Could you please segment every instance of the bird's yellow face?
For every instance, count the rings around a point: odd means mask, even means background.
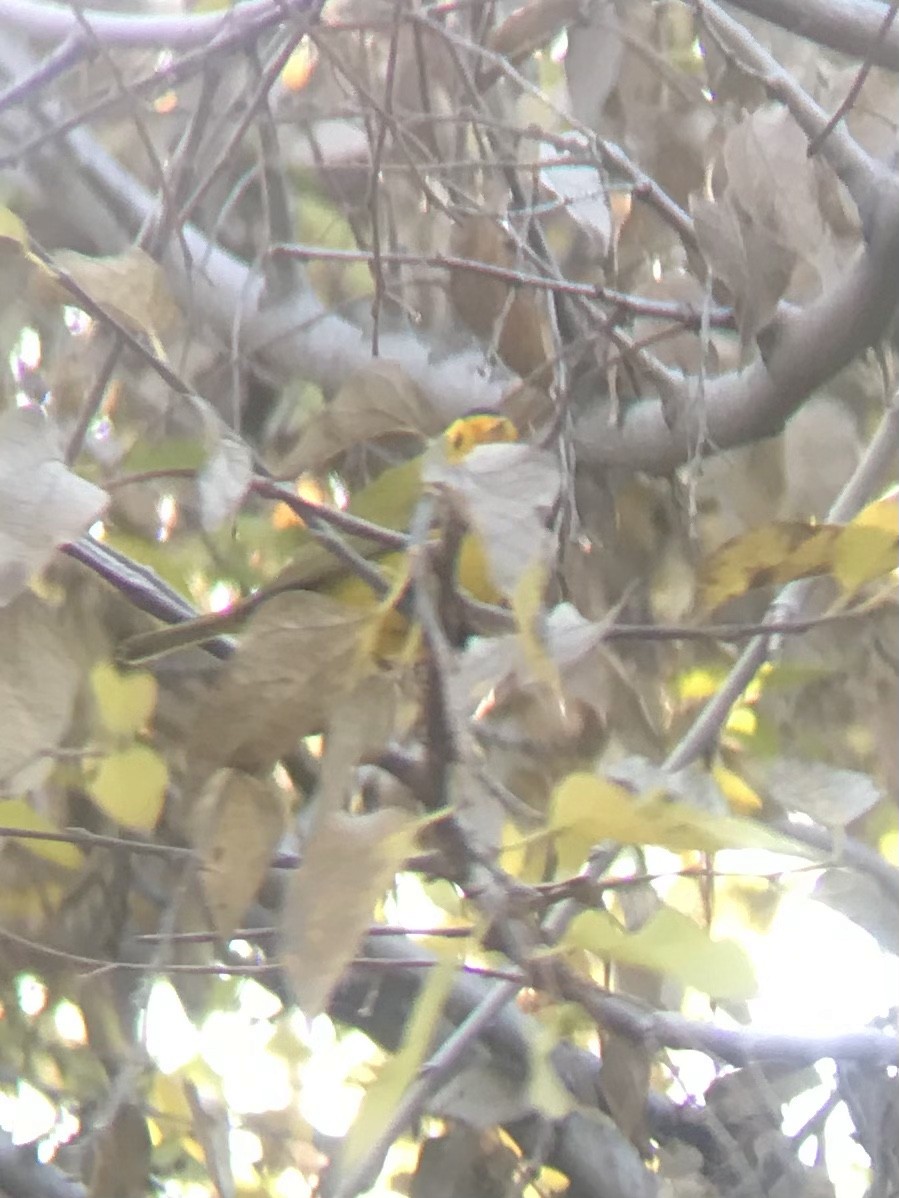
[[[448,460],[453,463],[462,461],[470,452],[480,445],[495,443],[510,443],[518,441],[519,435],[515,424],[507,417],[494,412],[475,412],[458,419],[448,426],[443,435]]]

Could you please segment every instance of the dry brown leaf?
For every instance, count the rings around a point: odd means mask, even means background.
[[[646,1046],[604,1028],[601,1035],[602,1053],[602,1067],[599,1078],[599,1087],[610,1114],[621,1131],[642,1153],[647,1154],[649,1150],[649,1133],[646,1120],[647,1102],[650,1086],[652,1055]]]
[[[551,454],[524,444],[495,444],[478,446],[459,463],[448,462],[444,446],[438,443],[427,454],[423,468],[423,480],[449,495],[467,523],[478,533],[483,543],[493,583],[504,595],[512,595],[526,569],[546,559],[551,547],[551,538],[545,526],[546,518],[556,499],[560,484],[558,464]]]
[[[532,0],[515,10],[489,34],[488,45],[490,50],[505,57],[514,64],[522,61],[532,53],[552,40],[569,24],[583,17],[584,0]]]
[[[512,370],[524,378],[540,372],[534,383],[547,384],[551,377],[548,365],[552,350],[544,300],[531,289],[519,288],[510,299],[510,285],[502,280],[479,272],[475,268],[454,268],[450,273],[450,294],[457,313],[473,332],[484,339],[495,341],[500,358]],[[508,269],[517,267],[512,239],[497,221],[485,215],[471,215],[454,229],[449,250],[453,256]],[[497,323],[503,322],[497,336]]]
[[[783,246],[770,231],[749,221],[726,195],[719,203],[693,197],[690,205],[698,240],[711,273],[725,284],[730,294],[744,350],[773,317],[790,279],[797,259],[794,251],[788,246]]]
[[[303,864],[289,879],[281,923],[281,954],[298,1004],[309,1018],[324,1010],[335,985],[351,960],[371,920],[373,908],[414,846],[417,824],[395,808],[389,808],[356,817],[340,811],[324,812],[303,848]]]
[[[184,1080],[184,1094],[189,1105],[192,1122],[191,1130],[203,1153],[204,1163],[217,1198],[236,1198],[237,1190],[233,1174],[230,1145],[230,1124],[229,1113],[224,1104],[209,1094],[202,1094],[193,1082]]]
[[[571,604],[562,603],[553,608],[543,623],[541,642],[544,652],[558,671],[565,698],[582,700],[603,716],[607,707],[609,695],[609,661],[602,648],[607,629],[607,624],[585,620]],[[509,687],[523,689],[538,681],[518,633],[511,633],[503,636],[470,641],[451,680],[451,690],[465,719],[491,689],[500,693]]]
[[[180,318],[180,311],[169,289],[164,270],[140,247],[131,247],[122,254],[106,257],[91,257],[72,250],[61,250],[54,257],[54,265],[64,272],[99,305],[112,313],[131,331],[156,335],[166,332]],[[61,291],[61,298],[69,301],[72,297],[59,283],[51,282],[50,289],[54,296]],[[44,289],[51,276],[46,275],[41,279]]]
[[[446,1119],[456,1121],[480,1132],[486,1132],[499,1123],[510,1123],[533,1114],[534,1108],[525,1087],[491,1065],[490,1060],[477,1057],[452,1076],[429,1100],[429,1113]]]
[[[824,236],[824,227],[817,200],[813,165],[807,154],[808,144],[806,137],[789,114],[780,106],[765,106],[748,113],[728,135],[722,152],[728,179],[727,196],[759,226],[768,229],[783,247],[790,246],[800,256],[811,256],[817,251]]]
[[[370,815],[351,817],[342,810],[357,764],[381,750],[392,732],[397,712],[397,689],[393,679],[373,674],[340,698],[332,712],[321,771],[316,821],[303,849],[303,864],[290,881],[282,922],[282,943],[287,971],[301,1006],[309,1017],[323,1009],[334,985],[369,924],[374,904],[413,845],[416,824],[397,808],[384,808]]]
[[[237,926],[257,892],[285,828],[285,804],[275,785],[235,769],[221,769],[212,776],[203,789],[193,814],[192,840],[201,860],[201,881],[207,905],[214,927],[226,938]]]
[[[483,338],[491,337],[496,323],[503,311],[509,288],[506,282],[473,269],[458,268],[450,272],[450,293],[457,312],[473,332]],[[450,242],[450,252],[453,256],[508,268],[514,266],[514,254],[511,239],[499,223],[485,215],[472,215],[455,227]]]
[[[0,606],[6,605],[27,586],[29,581],[49,560],[58,546],[80,537],[102,513],[108,501],[106,492],[70,471],[65,464],[56,428],[39,407],[9,409],[0,418]]]
[[[899,911],[895,902],[887,900],[884,889],[873,876],[865,876],[853,871],[831,868],[820,876],[812,893],[813,899],[826,904],[869,933],[884,951],[899,956]]]
[[[426,440],[442,431],[442,420],[428,403],[420,389],[397,363],[376,358],[349,378],[330,403],[306,422],[298,442],[279,468],[279,475],[293,477],[307,471],[318,470],[349,449],[359,444],[392,434],[415,434]]]
[[[254,614],[239,650],[221,685],[206,696],[188,742],[189,759],[202,771],[228,764],[254,773],[267,770],[302,737],[324,729],[339,698],[356,683],[365,669],[359,641],[372,617],[370,612],[357,610],[317,593],[298,591],[275,596]]]
[[[694,196],[691,205],[698,239],[713,275],[722,281],[731,294],[744,349],[771,319],[792,278],[797,261],[818,259],[826,232],[817,200],[817,186],[807,154],[807,140],[796,124],[781,109],[761,108],[747,115],[728,135],[722,152],[728,183],[717,204]]]
[[[116,1110],[111,1122],[104,1127],[93,1140],[93,1160],[88,1190],[89,1198],[144,1198],[150,1186],[151,1143],[145,1118],[133,1103],[122,1103]]]

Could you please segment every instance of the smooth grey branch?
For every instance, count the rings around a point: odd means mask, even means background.
[[[113,12],[95,9],[84,9],[78,14],[70,7],[41,0],[0,0],[0,24],[36,39],[61,40],[79,34],[87,24],[97,38],[106,45],[153,47],[183,50],[208,46],[219,34],[241,30],[249,34],[290,17],[301,14],[311,6],[312,0],[248,0],[232,10],[185,15],[149,15]]]

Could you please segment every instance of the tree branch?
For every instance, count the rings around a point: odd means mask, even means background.
[[[665,474],[691,458],[700,446],[713,453],[776,434],[812,392],[883,334],[899,297],[899,182],[885,172],[867,173],[866,244],[853,265],[816,300],[801,310],[783,305],[776,322],[763,333],[764,352],[743,372],[732,372],[706,382],[701,403],[690,399],[679,404],[672,422],[671,406],[654,397],[637,402],[626,411],[619,427],[612,427],[603,411],[594,409],[579,422],[576,441],[581,461],[588,465],[614,465]],[[326,309],[308,289],[273,307],[266,306],[262,280],[252,268],[213,244],[195,227],[186,225],[180,243],[168,249],[164,262],[174,289],[185,304],[202,313],[217,335],[228,343],[238,327],[242,350],[255,356],[263,372],[280,380],[302,375],[331,393],[371,359],[369,339],[357,325]],[[435,364],[429,345],[409,332],[381,335],[381,356],[398,362],[421,387],[436,411],[448,421],[474,407],[497,407],[505,386],[480,374],[480,354],[459,355]],[[155,211],[158,200],[115,161],[84,130],[74,130],[66,140],[85,179],[103,202],[135,232]],[[52,175],[55,164],[43,158],[37,165],[45,187],[61,185]],[[816,121],[805,120],[806,133],[815,132]],[[0,51],[7,58],[12,48],[6,41]],[[817,129],[827,121],[822,111]]]
[[[224,34],[254,35],[290,17],[304,14],[316,0],[249,0],[224,14],[217,12],[172,16],[152,16],[84,8],[78,14],[69,6],[37,0],[0,0],[0,22],[33,38],[60,41],[79,33],[85,24],[89,25],[98,39],[109,46],[156,47],[183,50],[208,46],[209,42]]]
[[[8,1132],[0,1129],[0,1188],[10,1196],[34,1198],[86,1198],[87,1192],[84,1186],[70,1179],[54,1165],[38,1161],[31,1146],[14,1146]]]
[[[870,57],[874,64],[899,72],[899,30],[893,28],[883,37],[878,37],[884,13],[884,5],[873,0],[730,0],[729,6],[762,18],[786,30],[852,57]]]

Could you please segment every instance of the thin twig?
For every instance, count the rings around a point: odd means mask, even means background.
[[[884,42],[899,10],[899,0],[892,0],[884,15],[880,28],[843,101],[837,108],[825,126],[809,143],[808,156],[814,157],[821,145],[840,121],[848,114],[857,100],[874,64],[874,56],[878,46]]]

